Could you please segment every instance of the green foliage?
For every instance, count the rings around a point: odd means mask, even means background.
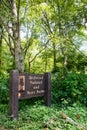
[[[0,49],[1,53],[0,51],[0,58],[1,62],[0,67],[0,74],[7,75],[7,74],[10,70],[15,68],[14,64],[14,60],[10,52],[9,53],[9,49],[5,42],[3,42]]]
[[[62,73],[62,75],[59,73],[54,74],[52,81],[52,94],[53,98],[52,96],[54,102],[57,102],[59,104],[61,103],[65,105],[66,103],[66,105],[71,104],[74,102],[79,102],[87,106],[87,95],[86,97],[87,93],[87,75],[83,74],[80,73],[80,74],[74,72],[70,72],[72,73],[69,73],[65,76],[64,77]]]
[[[84,56],[80,50],[80,46],[84,43],[83,42],[87,41],[87,30],[86,32],[87,24],[86,26],[87,20],[87,8],[86,4],[87,4],[86,0],[81,1],[81,0],[76,1],[74,0],[65,1],[57,0],[48,0],[44,2],[44,0],[21,0],[19,5],[19,0],[16,0],[17,9],[18,14],[16,15],[21,17],[17,18],[19,20],[18,24],[20,28],[20,32],[18,33],[23,33],[21,39],[21,47],[23,48],[23,52],[25,65],[25,70],[34,73],[42,73],[46,71],[49,71],[56,73],[52,75],[52,101],[60,106],[65,107],[74,103],[74,102],[83,104],[83,105],[87,106],[87,75],[80,73],[71,72],[70,74],[65,72],[71,71],[84,72],[86,68],[87,64],[87,58],[85,53]],[[9,98],[9,83],[8,76],[2,75],[0,78],[0,129],[5,130],[5,129],[10,130],[42,130],[47,127],[50,130],[55,130],[59,129],[64,130],[77,130],[78,128],[73,125],[67,123],[61,119],[61,112],[63,111],[71,117],[77,121],[76,115],[80,113],[81,117],[78,122],[87,125],[87,110],[83,106],[79,106],[75,104],[71,107],[67,107],[67,109],[59,108],[55,106],[50,108],[45,107],[41,106],[41,102],[37,101],[33,107],[29,103],[30,107],[26,105],[26,102],[20,102],[19,109],[19,120],[10,121],[9,117],[7,113],[8,107],[5,103],[7,103]],[[14,26],[14,17],[12,16],[12,12],[13,6],[6,0],[6,5],[4,1],[2,0],[0,4],[0,25],[1,27],[0,32],[4,32],[0,34],[1,45],[0,48],[1,51],[0,56],[1,65],[0,68],[0,74],[5,74],[16,67],[15,66],[14,62],[15,58],[15,37],[14,37],[16,33],[12,32],[15,30]],[[19,10],[18,12],[18,6],[20,5]],[[49,39],[49,41],[46,45],[46,43]],[[46,49],[43,49],[45,45]],[[31,100],[32,103],[35,100]],[[53,67],[53,71],[52,70]]]
[[[9,81],[8,76],[4,75],[1,75],[0,78],[0,103],[7,103],[9,98]]]
[[[45,130],[45,128],[48,128],[48,130],[58,130],[56,129],[63,130],[82,130],[76,126],[68,122],[62,117],[62,113],[64,113],[73,120],[80,125],[84,126],[86,129],[87,125],[87,112],[86,108],[82,106],[74,103],[72,107],[67,107],[67,109],[61,108],[61,109],[57,106],[55,105],[51,106],[51,108],[46,107],[38,104],[39,105],[35,105],[34,103],[33,107],[30,103],[29,105],[25,104],[27,105],[21,107],[23,108],[19,110],[19,119],[17,120],[10,120],[8,113],[8,106],[6,105],[0,105],[0,129],[5,130],[3,129],[10,130]],[[80,116],[79,120],[78,118],[78,113]]]
[[[56,67],[60,67],[57,65],[62,65],[62,66],[66,65],[63,63],[66,63],[68,70],[72,69],[78,71],[85,69],[87,58],[80,57],[77,57],[77,53],[80,47],[83,43],[85,41],[87,41],[86,32],[86,5],[84,1],[64,1],[54,0],[50,1],[50,0],[46,1],[42,0],[35,0],[37,1],[30,0],[24,1],[26,0],[21,0],[19,5],[19,1],[15,0],[17,1],[14,1],[17,7],[17,13],[18,11],[18,6],[20,5],[19,10],[20,8],[18,16],[21,16],[17,19],[19,19],[19,24],[21,39],[21,46],[23,50],[22,54],[24,55],[25,69],[26,71],[37,72],[38,72],[38,68],[41,68],[40,71],[52,71],[52,67],[56,72]],[[2,63],[0,71],[2,73],[4,73],[4,71],[8,71],[11,69],[15,68],[15,64],[14,63],[15,59],[14,55],[15,51],[14,37],[13,33],[14,27],[12,23],[13,22],[12,9],[11,3],[6,0],[7,1],[6,5],[4,1],[1,1],[0,6],[0,16],[1,20],[0,23],[1,29],[0,27],[0,32],[3,32],[3,35],[0,36],[0,40],[2,40],[2,44],[1,48],[2,52],[0,59]],[[49,40],[48,44],[46,46],[47,52],[41,51],[43,47],[41,44],[45,45],[47,40]],[[29,66],[29,62],[32,61],[30,68]],[[9,23],[9,28],[7,28],[7,23]],[[40,55],[35,55],[40,51]],[[40,63],[45,62],[42,64]],[[52,62],[55,61],[54,63]]]

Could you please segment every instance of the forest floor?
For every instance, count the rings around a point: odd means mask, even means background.
[[[0,130],[87,130],[87,107],[85,107],[79,104],[79,105],[75,103],[71,106],[67,106],[67,107],[64,106],[60,107],[56,104],[54,104],[50,107],[47,107],[43,105],[42,104],[37,102],[33,104],[29,104],[29,105],[22,102],[22,103],[19,104],[19,115],[18,120],[11,120],[9,115],[8,112],[8,104],[0,104]]]

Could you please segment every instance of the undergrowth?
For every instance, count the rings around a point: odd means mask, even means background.
[[[8,112],[8,105],[0,105],[0,130],[87,130],[87,108],[79,104],[75,104],[75,103],[71,106],[66,107],[68,108],[62,107],[62,108],[57,106],[55,104],[50,107],[47,107],[39,103],[39,105],[36,101],[36,103],[28,105],[29,104],[26,104],[21,107],[19,107],[19,116],[18,120],[11,120],[9,115]],[[62,113],[66,114],[69,118],[73,120],[80,125],[78,126],[74,125],[76,124],[71,124],[71,123],[66,121],[66,119],[64,119]],[[82,128],[78,127],[81,126],[82,126]]]

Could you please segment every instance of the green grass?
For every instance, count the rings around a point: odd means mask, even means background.
[[[36,103],[30,105],[21,103],[19,109],[19,116],[18,120],[15,120],[11,121],[8,112],[8,105],[6,104],[3,105],[2,103],[0,106],[0,130],[45,130],[47,128],[48,128],[47,130],[87,130],[87,108],[81,105],[75,104],[74,103],[72,107],[70,106],[66,107],[59,107],[56,105],[55,104],[50,107],[50,108],[45,106],[41,104],[36,102]],[[77,126],[66,121],[67,120],[63,118],[62,113],[62,112],[66,114],[69,117],[79,124],[79,126]],[[80,126],[81,126],[85,127],[81,129]],[[79,118],[78,116],[79,114]]]

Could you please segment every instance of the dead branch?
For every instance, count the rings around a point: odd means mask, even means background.
[[[86,130],[84,126],[76,122],[65,114],[66,113],[62,112],[62,118],[66,120],[65,121],[70,123],[70,124],[74,125],[78,128],[83,129],[81,130]]]

